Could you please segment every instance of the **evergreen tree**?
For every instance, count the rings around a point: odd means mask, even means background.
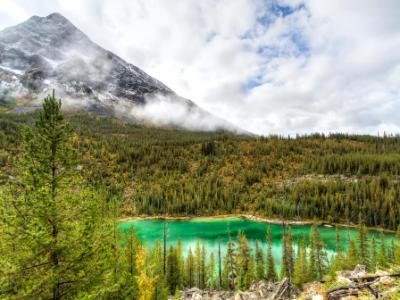
[[[328,264],[327,255],[325,250],[325,246],[320,236],[319,228],[317,226],[315,229],[315,253],[316,265],[317,277],[318,279],[322,279],[322,278],[325,273],[328,266]]]
[[[138,298],[139,289],[137,279],[139,275],[139,272],[137,264],[137,259],[139,255],[139,252],[143,250],[142,246],[136,235],[133,225],[129,229],[118,234],[118,236],[124,243],[117,244],[118,249],[117,251],[122,255],[118,255],[114,261],[113,265],[115,269],[113,275],[115,276],[111,282],[109,282],[110,286],[113,283],[117,287],[114,291],[110,290],[106,293],[108,298]],[[147,257],[144,252],[140,254],[144,256],[142,258],[146,261]]]
[[[310,235],[310,245],[309,256],[310,264],[308,272],[308,280],[312,281],[313,280],[316,278],[317,271],[316,264],[316,238],[315,233],[316,229],[315,225],[313,225],[311,226]]]
[[[229,235],[229,240],[227,244],[227,251],[226,255],[224,259],[223,274],[223,283],[224,287],[231,290],[235,290],[236,284],[237,271],[236,266],[236,251],[234,243],[231,240],[230,236]]]
[[[237,278],[237,288],[241,290],[247,289],[251,283],[254,277],[254,265],[253,256],[245,235],[241,232],[239,232],[238,237],[238,248],[236,260]]]
[[[199,239],[198,241],[197,239],[196,244],[194,260],[195,270],[195,274],[196,286],[200,288],[204,288],[205,278],[205,255],[206,255],[204,246],[202,249]]]
[[[175,292],[179,287],[179,282],[180,278],[178,261],[177,254],[176,250],[171,246],[170,246],[167,257],[167,270],[166,277],[168,289],[170,294],[174,294]]]
[[[272,253],[272,238],[270,226],[268,226],[267,233],[267,272],[266,276],[267,280],[271,282],[275,282],[277,279],[277,275],[276,275],[274,259]]]
[[[211,253],[209,261],[207,265],[207,270],[206,274],[207,286],[208,289],[212,290],[216,288],[215,267],[215,260],[214,253]]]
[[[155,299],[155,289],[158,287],[154,284],[156,283],[156,278],[148,274],[148,269],[146,266],[146,253],[143,248],[139,248],[138,250],[136,259],[138,267],[139,273],[137,276],[138,288],[138,300],[150,300]],[[126,297],[122,297],[120,299],[132,299]],[[117,299],[119,298],[114,297],[109,298],[112,299]],[[164,299],[162,297],[161,299],[166,300],[166,296]]]
[[[261,280],[265,278],[265,265],[263,253],[262,249],[259,245],[258,241],[256,241],[256,278],[257,280]]]
[[[368,232],[365,225],[362,215],[360,217],[360,222],[358,228],[358,247],[359,261],[360,263],[365,265],[369,265],[369,259],[368,238]]]
[[[385,246],[386,246],[385,241],[383,230],[381,230],[380,235],[380,250],[378,254],[378,265],[383,268],[386,268],[387,266],[387,258]]]
[[[349,237],[348,246],[348,248],[346,260],[346,265],[347,269],[354,269],[359,259],[356,245],[355,244],[354,240]]]
[[[222,286],[222,262],[221,251],[221,247],[220,240],[218,240],[218,286],[221,290]]]
[[[184,261],[182,249],[182,242],[179,240],[175,249],[176,250],[176,254],[178,265],[178,271],[179,275],[178,284],[178,288],[180,288],[183,286],[184,280],[184,271],[185,273],[184,266]]]
[[[204,244],[201,249],[200,266],[200,288],[203,289],[205,288],[206,284],[206,274],[207,276],[206,270],[207,272],[206,265],[206,254],[207,256],[206,250]]]
[[[168,289],[165,276],[163,272],[164,265],[163,264],[163,247],[160,241],[156,241],[154,247],[150,252],[148,256],[148,260],[143,263],[146,267],[146,276],[153,279],[154,286],[154,290],[152,296],[152,300],[163,300],[167,299],[168,293]]]
[[[399,226],[396,233],[397,246],[395,250],[395,263],[396,265],[400,265],[400,224]]]
[[[392,264],[395,262],[395,254],[396,248],[395,244],[394,239],[391,239],[390,244],[388,259],[389,263]]]
[[[376,246],[376,241],[374,235],[371,240],[371,249],[370,266],[371,271],[375,271],[377,266],[377,262],[378,256]]]
[[[336,225],[335,228],[336,237],[335,242],[335,251],[336,255],[340,253],[341,251],[341,250],[340,233],[338,225]]]
[[[292,279],[293,275],[294,258],[293,257],[293,249],[291,231],[291,227],[286,225],[284,228],[285,232],[282,238],[282,264],[281,277],[289,277],[289,279]]]
[[[10,263],[8,278],[12,285],[6,288],[13,299],[49,299],[72,298],[84,293],[88,294],[101,284],[107,265],[106,260],[108,256],[106,249],[110,246],[107,237],[111,231],[107,210],[103,208],[104,198],[85,184],[77,169],[76,153],[73,147],[73,132],[61,113],[61,101],[57,101],[54,94],[45,98],[42,109],[33,125],[23,130],[22,137],[22,152],[19,158],[17,183],[7,197],[0,199],[0,227],[2,231],[2,258]]]
[[[305,274],[307,274],[307,254],[305,240],[304,238],[299,241],[297,249],[297,254],[294,266],[293,282],[297,287],[301,287],[302,284],[306,282],[307,278],[306,278]]]
[[[189,248],[187,258],[186,256],[185,271],[185,282],[186,286],[190,288],[196,285],[195,281],[196,283],[195,268],[195,261],[191,248]]]

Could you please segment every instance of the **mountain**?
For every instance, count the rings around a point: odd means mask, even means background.
[[[93,42],[60,13],[53,13],[46,17],[34,16],[22,23],[0,31],[0,103],[5,98],[18,99],[20,106],[33,107],[40,105],[40,100],[54,88],[58,96],[62,97],[66,108],[72,109],[86,110],[101,114],[109,114],[162,125],[174,126],[192,129],[208,130],[221,129],[236,130],[232,125],[211,115],[189,100],[179,96],[163,83],[150,76],[137,67],[125,61],[113,53],[104,49]]]

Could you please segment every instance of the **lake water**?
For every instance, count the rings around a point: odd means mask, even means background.
[[[179,239],[182,242],[183,252],[186,253],[190,247],[193,252],[197,240],[206,247],[207,253],[213,252],[217,256],[218,246],[218,241],[221,241],[221,250],[224,255],[227,242],[229,238],[228,233],[230,234],[233,241],[237,241],[237,236],[240,231],[245,234],[253,251],[257,240],[266,252],[266,232],[267,226],[270,226],[272,235],[272,251],[276,265],[279,267],[281,260],[282,251],[281,244],[283,232],[283,226],[281,225],[258,222],[240,218],[219,218],[215,219],[203,218],[189,220],[138,220],[126,221],[121,224],[122,230],[128,230],[133,225],[137,234],[139,239],[146,245],[153,247],[155,240],[162,240],[164,223],[167,223],[168,233],[168,245],[176,245]],[[320,235],[325,244],[329,256],[333,255],[336,247],[336,232],[335,228],[331,227],[320,226]],[[311,225],[291,225],[293,240],[296,241],[301,239],[305,234],[308,240]],[[347,248],[347,235],[356,240],[358,230],[351,228],[340,227],[341,249],[344,250]],[[374,235],[379,248],[380,240],[379,232],[370,230],[369,235],[370,239]],[[394,234],[385,234],[386,242],[388,246]]]

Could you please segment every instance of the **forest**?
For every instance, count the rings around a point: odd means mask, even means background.
[[[396,230],[400,220],[399,182],[400,164],[400,136],[371,136],[336,134],[327,135],[319,134],[292,137],[272,136],[265,137],[239,136],[226,132],[192,132],[176,129],[145,126],[122,121],[111,117],[80,113],[69,113],[64,116],[74,130],[72,141],[73,146],[79,154],[79,167],[85,180],[98,189],[105,189],[118,199],[121,216],[144,215],[196,216],[249,213],[263,217],[296,220],[317,220],[330,223],[357,224],[359,215],[363,214],[367,226]],[[0,111],[0,182],[4,183],[15,177],[14,158],[19,155],[21,141],[21,127],[32,124],[37,113],[15,114]]]
[[[400,138],[391,136],[376,137],[340,135],[316,135],[292,137],[260,137],[236,136],[226,132],[210,133],[155,128],[126,123],[109,117],[101,117],[88,114],[62,114],[61,103],[52,95],[45,99],[42,109],[34,113],[20,114],[0,113],[0,152],[1,174],[0,205],[0,297],[8,299],[166,299],[170,294],[179,299],[179,289],[194,287],[213,289],[244,290],[255,280],[275,281],[287,277],[298,287],[312,280],[332,281],[337,270],[350,270],[358,263],[367,265],[372,270],[400,264],[400,229],[388,247],[384,244],[383,229],[397,230],[399,223],[399,207],[398,156]],[[213,215],[225,213],[251,213],[288,219],[310,219],[335,223],[357,224],[358,234],[356,239],[349,238],[346,250],[339,242],[340,236],[336,229],[336,255],[328,257],[317,225],[313,226],[310,235],[295,242],[292,238],[291,227],[286,225],[282,240],[283,257],[279,271],[275,266],[271,250],[271,232],[267,226],[265,236],[253,254],[245,235],[238,233],[237,242],[229,241],[226,253],[208,253],[200,242],[184,256],[181,245],[169,245],[167,235],[152,248],[146,247],[138,240],[133,227],[126,231],[120,231],[120,217],[137,215]],[[381,241],[368,238],[367,226],[381,227]],[[267,244],[266,254],[261,249],[261,243]]]

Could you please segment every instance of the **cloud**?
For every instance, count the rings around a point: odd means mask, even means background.
[[[51,0],[12,0],[1,0],[8,4],[0,7],[0,26],[12,25],[24,20],[27,14],[46,15],[57,10],[68,18],[96,42],[143,69],[151,75],[162,81],[179,94],[194,101],[212,113],[250,131],[263,134],[276,133],[285,134],[340,131],[375,134],[384,131],[400,133],[400,120],[397,116],[400,108],[400,21],[400,2],[396,0],[371,1],[367,0],[310,1],[290,0],[205,0],[201,1],[153,0]]]
[[[156,95],[146,100],[146,105],[139,105],[135,106],[130,110],[130,114],[139,120],[161,126],[174,126],[178,128],[183,128],[198,131],[198,130],[205,131],[226,130],[235,131],[238,133],[244,133],[244,132],[228,123],[221,120],[197,107],[185,102],[185,99],[175,99],[161,95]]]

